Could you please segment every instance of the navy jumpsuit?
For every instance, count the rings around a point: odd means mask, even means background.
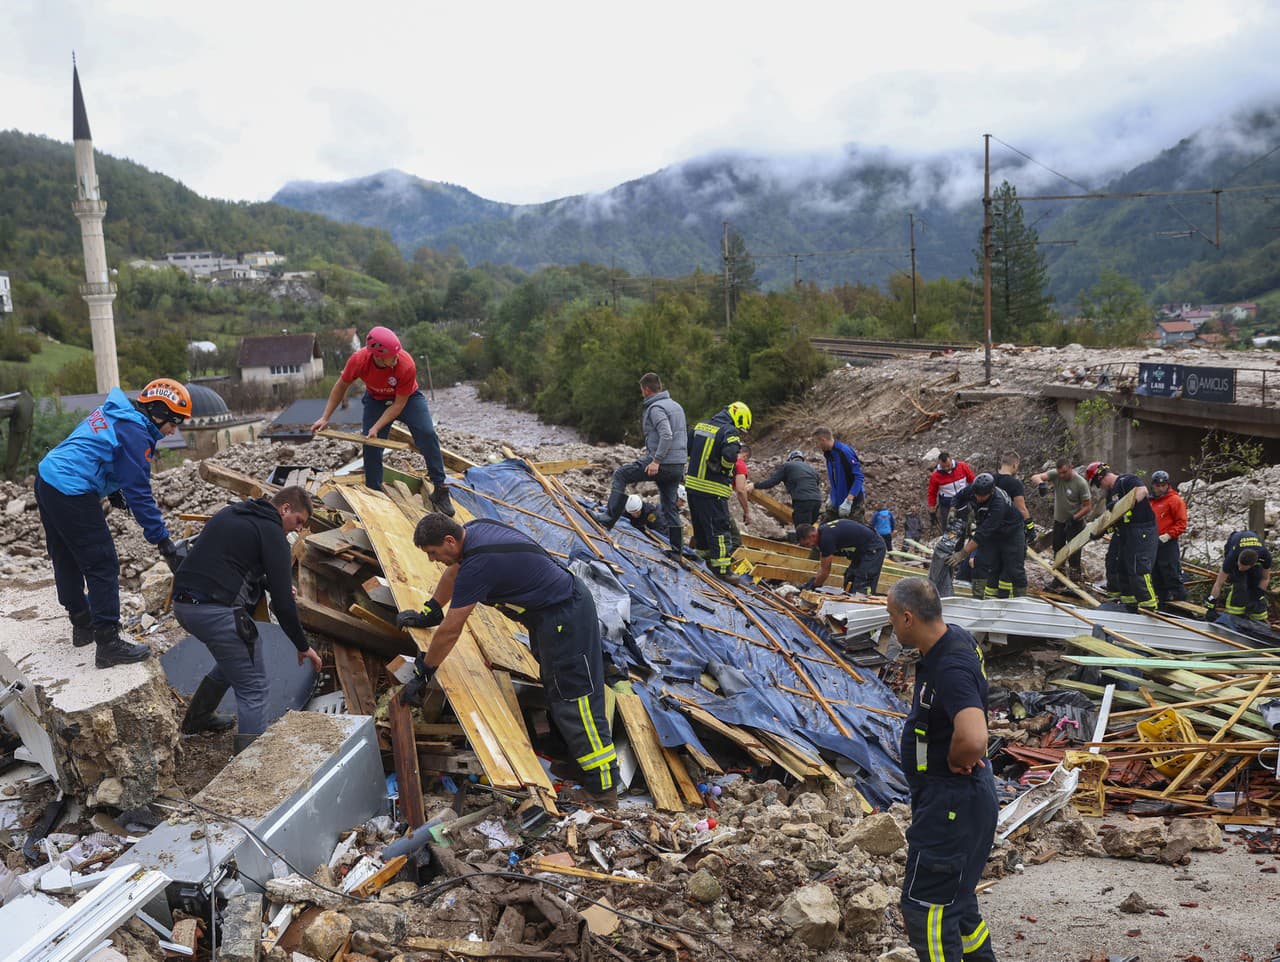
[[[1254,531],[1239,531],[1232,534],[1225,545],[1222,571],[1227,574],[1228,589],[1224,601],[1224,608],[1228,614],[1256,621],[1266,621],[1269,613],[1268,601],[1261,588],[1264,571],[1269,571],[1272,564],[1272,556],[1260,537]],[[1246,572],[1239,569],[1239,555],[1246,549],[1252,548],[1258,554],[1258,562]]]

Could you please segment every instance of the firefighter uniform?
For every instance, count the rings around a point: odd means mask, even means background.
[[[500,522],[478,518],[466,524],[462,554],[450,604],[456,607],[477,603],[489,604],[527,628],[532,653],[539,662],[540,675],[550,717],[563,737],[583,775],[583,784],[595,792],[616,791],[618,763],[605,708],[605,683],[601,631],[594,602],[587,586],[528,536]]]
[[[698,549],[707,553],[708,564],[719,575],[729,574],[732,533],[728,503],[733,491],[733,472],[742,444],[740,432],[726,407],[708,420],[697,423],[689,433],[689,459],[685,481],[691,518]]]
[[[1158,542],[1156,519],[1149,498],[1137,502],[1114,524],[1112,537],[1119,542],[1116,551],[1116,575],[1120,592],[1120,601],[1133,613],[1140,609],[1157,610],[1158,601],[1152,576]],[[1118,475],[1107,497],[1109,509],[1132,490],[1146,486],[1144,482],[1132,473]]]
[[[1225,544],[1222,569],[1227,575],[1228,587],[1224,603],[1225,613],[1258,621],[1266,621],[1268,616],[1268,601],[1262,589],[1263,572],[1271,569],[1272,557],[1262,540],[1255,532],[1246,530],[1233,533]],[[1258,554],[1258,562],[1246,572],[1239,569],[1239,556],[1245,549],[1252,549]]]
[[[900,750],[901,767],[911,792],[912,820],[907,832],[908,852],[900,904],[908,937],[921,962],[995,962],[989,930],[980,913],[975,890],[992,847],[998,812],[993,774],[988,763],[967,774],[952,773],[947,760],[957,713],[972,706],[988,710],[988,687],[981,654],[972,636],[962,628],[949,625],[946,633],[917,663],[912,709],[903,726]]]
[[[1156,518],[1158,539],[1168,538],[1158,542],[1153,572],[1153,581],[1159,602],[1187,600],[1180,559],[1179,537],[1187,529],[1187,511],[1185,503],[1177,491],[1171,487],[1163,497],[1151,497],[1151,505]]]
[[[825,558],[838,554],[848,559],[848,565],[844,574],[843,585],[845,591],[851,593],[875,593],[886,555],[884,542],[874,530],[861,522],[843,519],[824,523],[818,527],[818,546],[820,557]]]
[[[972,593],[975,598],[1003,598],[1024,596],[1028,590],[1025,568],[1026,544],[1024,520],[1004,489],[996,487],[985,502],[979,502],[971,484],[956,496],[952,509],[959,515],[972,515],[974,527],[971,537],[979,545],[975,554],[972,581]]]

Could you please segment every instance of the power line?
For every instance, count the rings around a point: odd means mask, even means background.
[[[1262,162],[1280,150],[1280,143],[1276,146],[1251,162],[1227,179],[1226,183],[1229,183],[1242,174],[1253,167]]]
[[[1002,140],[994,135],[990,135],[992,139],[996,141],[1015,153],[1021,156],[1027,160],[1084,191],[1088,192],[1090,188],[1042,163],[1026,153]]]

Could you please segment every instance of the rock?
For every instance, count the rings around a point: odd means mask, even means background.
[[[882,954],[877,958],[876,962],[919,962],[916,952],[908,946],[898,946]]]
[[[346,901],[341,898],[320,888],[310,880],[295,874],[280,878],[267,879],[266,894],[270,900],[277,903],[298,902],[315,904],[323,908],[334,908]]]
[[[350,905],[344,909],[344,913],[355,927],[367,932],[384,937],[393,944],[399,944],[407,937],[409,928],[409,914],[401,907],[379,902]]]
[[[228,900],[222,922],[222,943],[217,951],[222,962],[257,962],[259,955],[264,902],[261,894],[254,893],[236,896]]]
[[[100,782],[89,798],[89,805],[94,806],[105,806],[119,808],[125,792],[124,784],[120,779],[113,777],[107,777]]]
[[[18,498],[8,502],[5,507],[5,515],[12,517],[20,516],[26,509],[26,505],[24,499]]]
[[[1151,910],[1153,906],[1146,902],[1140,893],[1132,892],[1125,899],[1120,902],[1118,907],[1121,912],[1129,914],[1143,914]]]
[[[796,797],[791,803],[790,808],[795,812],[814,814],[826,811],[826,800],[819,794],[807,792]]]
[[[886,910],[895,900],[895,895],[884,886],[874,882],[847,900],[844,910],[844,921],[846,932],[876,932],[882,927]]]
[[[1131,858],[1141,854],[1146,850],[1154,850],[1162,848],[1167,840],[1164,824],[1156,819],[1145,819],[1109,827],[1101,836],[1102,845],[1108,856],[1120,858]]]
[[[788,823],[779,827],[779,831],[784,837],[799,839],[810,842],[818,843],[828,838],[827,833],[818,825],[812,822],[803,822],[799,823]]]
[[[721,884],[707,869],[700,869],[689,878],[686,884],[687,893],[697,901],[703,904],[710,904],[720,897],[723,891]]]
[[[160,611],[169,599],[173,579],[172,573],[165,562],[158,562],[141,573],[139,587],[146,610],[151,611]]]
[[[932,447],[922,456],[921,460],[923,463],[931,466],[936,465],[941,453],[941,449],[937,447]]]
[[[843,837],[838,844],[847,842],[874,856],[889,856],[906,845],[906,840],[902,828],[890,813],[876,813],[864,818]]]
[[[1170,838],[1160,853],[1158,859],[1160,863],[1168,865],[1178,865],[1186,861],[1193,848],[1193,841],[1186,837]]]
[[[1174,839],[1185,838],[1191,842],[1193,851],[1212,851],[1222,846],[1222,834],[1218,824],[1208,819],[1184,818],[1173,820],[1168,827],[1168,838],[1171,843]]]
[[[318,914],[302,931],[299,946],[302,951],[324,962],[328,962],[342,946],[352,929],[352,920],[344,914],[331,910],[325,910]]]
[[[841,912],[834,894],[828,886],[818,883],[812,883],[799,889],[786,899],[779,910],[779,919],[791,929],[793,936],[807,946],[817,949],[828,948],[834,941],[841,923]]]

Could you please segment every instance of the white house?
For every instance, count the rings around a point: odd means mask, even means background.
[[[256,268],[266,268],[285,261],[286,257],[277,254],[273,251],[256,251],[243,254],[239,261],[244,265]]]
[[[9,274],[5,271],[0,271],[0,313],[8,313],[13,311],[13,304]]]
[[[318,337],[314,332],[304,334],[245,337],[241,340],[237,362],[242,383],[267,384],[277,393],[286,386],[300,387],[312,381],[322,378],[324,373],[322,357]]]

